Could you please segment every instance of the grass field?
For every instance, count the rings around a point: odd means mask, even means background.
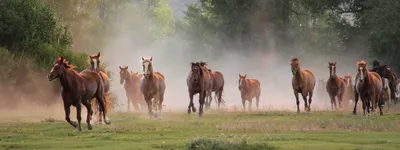
[[[83,131],[79,133],[64,120],[44,119],[40,122],[27,122],[21,121],[17,122],[0,124],[0,149],[7,149],[192,149],[196,147],[200,149],[322,149],[326,150],[333,149],[391,149],[396,150],[400,149],[400,115],[394,113],[376,117],[372,116],[365,118],[359,115],[355,117],[348,112],[336,112],[321,111],[297,114],[293,112],[255,112],[251,113],[233,112],[206,112],[203,118],[198,118],[196,114],[188,115],[183,112],[164,112],[162,120],[149,119],[146,113],[119,113],[109,114],[112,125],[94,125],[94,130],[88,131],[85,122],[83,126]]]

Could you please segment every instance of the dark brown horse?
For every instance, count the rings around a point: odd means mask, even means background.
[[[345,102],[349,103],[351,99],[352,100],[354,101],[355,100],[354,93],[354,86],[352,80],[352,76],[348,75],[344,76],[344,81],[346,85],[344,96],[343,98]]]
[[[212,71],[212,70],[207,68],[207,62],[200,61],[200,66],[206,68],[209,72],[211,77],[212,83],[212,87],[211,92],[207,93],[206,100],[205,104],[206,108],[210,108],[212,100],[212,92],[216,92],[215,93],[216,102],[218,102],[218,110],[220,107],[221,103],[225,103],[222,98],[222,95],[224,87],[224,77],[221,72],[217,71]]]
[[[356,114],[356,108],[358,100],[358,96],[360,96],[362,102],[363,108],[363,113],[364,117],[366,115],[366,111],[370,112],[370,106],[375,114],[376,112],[377,105],[379,105],[380,113],[380,115],[383,115],[382,109],[383,101],[381,101],[382,91],[383,87],[382,86],[382,80],[379,74],[375,72],[370,72],[365,61],[361,60],[361,61],[357,62],[357,70],[358,72],[356,78],[355,91],[356,89],[355,96],[355,103],[354,107],[353,114]]]
[[[398,94],[396,90],[396,83],[397,77],[395,73],[388,67],[390,66],[384,65],[380,65],[380,62],[376,60],[374,60],[373,63],[373,69],[370,70],[370,71],[378,73],[381,76],[382,80],[382,87],[385,83],[386,82],[382,79],[385,78],[387,78],[389,82],[389,86],[391,91],[391,100],[395,103],[393,104],[397,104],[397,100],[396,95]]]
[[[188,75],[187,78],[187,83],[190,100],[188,107],[187,113],[189,114],[192,112],[196,112],[196,109],[193,102],[193,96],[198,93],[199,95],[199,117],[202,117],[203,113],[203,108],[205,103],[205,99],[208,91],[211,91],[212,86],[212,82],[210,73],[209,72],[206,68],[201,66],[199,62],[192,62],[191,65],[191,70]]]
[[[146,100],[145,102],[143,95],[140,90],[140,79],[143,76],[137,73],[133,73],[128,71],[128,66],[124,66],[124,67],[119,66],[120,70],[120,84],[124,84],[125,92],[126,90],[127,104],[128,105],[127,107],[128,113],[130,110],[131,101],[136,111],[139,110],[139,106],[143,109],[146,104]]]
[[[314,74],[309,70],[300,68],[300,60],[297,58],[293,58],[291,61],[291,68],[293,76],[292,81],[292,85],[295,97],[296,98],[297,110],[298,114],[300,112],[299,105],[300,103],[298,93],[301,93],[304,101],[305,102],[304,106],[306,111],[311,111],[310,107],[312,100],[313,92],[315,85],[316,80]],[[307,102],[307,96],[309,96],[308,103]]]
[[[157,72],[153,72],[153,66],[152,57],[146,58],[142,57],[143,77],[141,80],[140,84],[140,88],[148,107],[148,113],[152,118],[153,116],[157,117],[161,117],[162,105],[164,98],[164,93],[166,88],[165,77],[161,73]],[[153,114],[153,109],[154,107],[157,111],[158,109],[158,114]],[[154,98],[154,101],[151,100]]]
[[[90,65],[89,69],[94,71],[98,73],[101,77],[103,82],[104,92],[104,98],[105,105],[107,112],[109,112],[111,108],[111,105],[107,98],[109,94],[110,85],[110,81],[108,76],[104,69],[100,67],[100,52],[97,52],[99,53],[93,55],[89,55],[89,59]],[[98,114],[98,122],[101,123],[102,123],[102,116],[101,111],[95,111],[95,114]],[[95,106],[99,107],[98,108],[97,110],[100,110],[100,106],[99,105],[96,101],[92,101],[92,105]]]
[[[107,119],[106,115],[106,111],[103,98],[104,93],[103,84],[101,77],[95,72],[89,70],[85,70],[79,73],[73,70],[74,66],[68,64],[68,62],[62,57],[60,57],[53,63],[51,71],[47,75],[49,81],[53,81],[58,78],[60,82],[62,87],[61,94],[64,104],[65,116],[66,121],[68,122],[79,131],[82,131],[81,124],[81,102],[87,109],[87,120],[86,120],[89,131],[92,129],[90,122],[93,112],[91,108],[90,99],[96,98],[100,105],[100,109],[103,114],[103,119],[106,124],[112,123]],[[76,107],[77,111],[77,119],[78,123],[70,120],[70,107],[71,105]]]
[[[339,108],[342,108],[343,96],[345,92],[345,83],[342,78],[338,77],[336,74],[336,62],[328,62],[328,66],[330,74],[329,78],[327,82],[326,89],[327,93],[328,93],[331,100],[331,108],[334,109],[334,107],[337,108],[337,104],[335,98],[336,97],[338,98],[339,106]]]
[[[249,100],[249,104],[248,109],[250,112],[252,109],[252,99],[255,98],[256,98],[256,103],[257,111],[259,108],[259,101],[261,92],[261,88],[260,83],[257,79],[247,79],[247,74],[245,74],[245,75],[239,74],[239,87],[238,87],[241,94],[243,108],[245,112],[246,111],[245,102]]]

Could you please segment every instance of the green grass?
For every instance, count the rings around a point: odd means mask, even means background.
[[[257,112],[251,113],[229,112],[206,112],[203,118],[198,118],[195,114],[189,115],[183,113],[169,112],[163,114],[163,120],[149,119],[145,113],[116,113],[109,115],[112,125],[95,125],[93,130],[87,131],[86,123],[82,123],[83,131],[78,134],[66,121],[42,118],[43,122],[24,122],[0,123],[0,149],[191,149],[195,148],[200,149],[312,149],[400,149],[400,114],[386,114],[382,116],[364,118],[360,116],[353,116],[348,112],[317,112],[297,114],[290,112]]]

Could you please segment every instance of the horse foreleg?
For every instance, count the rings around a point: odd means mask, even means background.
[[[199,117],[202,117],[203,113],[203,109],[205,101],[206,93],[207,95],[206,91],[202,91],[204,92],[200,92],[199,107]]]
[[[86,100],[82,100],[82,104],[87,108],[87,116],[86,121],[88,129],[89,130],[93,129],[92,128],[92,126],[90,122],[91,118],[91,116],[93,113],[92,109],[91,108],[91,104]]]
[[[365,99],[361,98],[363,110],[363,115],[365,118],[366,115],[367,103]]]
[[[251,113],[252,110],[252,99],[254,98],[250,98],[249,100],[249,104],[248,109]]]
[[[191,110],[192,108],[194,113],[196,110],[194,106],[193,99],[194,94],[190,92],[189,91],[189,95],[190,101],[188,107],[187,113],[190,114],[191,114]]]
[[[158,104],[158,109],[159,107],[158,112],[159,110],[158,114],[159,112],[159,117],[161,117],[162,109],[163,105],[162,107],[163,102],[164,94],[159,94],[159,95],[158,99],[159,97]]]
[[[111,124],[111,121],[107,119],[106,112],[107,114],[106,110],[107,112],[105,105],[105,101],[106,97],[102,94],[98,94],[97,96],[96,94],[96,98],[99,104],[100,110],[101,110],[99,114],[99,115],[102,114],[104,123],[108,124],[107,125]]]
[[[244,99],[242,99],[242,102],[243,110],[246,111],[246,100]]]
[[[299,104],[300,104],[298,92],[296,91],[294,91],[294,93],[296,100],[297,109],[297,113],[300,113]]]
[[[335,100],[335,96],[334,95],[329,93],[329,95],[331,102],[331,109],[334,110],[334,106],[336,106]]]
[[[152,104],[151,98],[150,98],[147,96],[145,96],[145,100],[147,104],[148,108],[148,114],[150,117],[151,119],[153,117]]]
[[[76,110],[77,114],[76,112],[78,124],[77,129],[79,132],[82,130],[81,125],[81,118],[82,120],[81,115],[81,104],[80,99],[77,105],[76,103]]]
[[[65,120],[69,123],[75,128],[78,126],[77,122],[73,121],[70,120],[70,106],[72,105],[66,104],[64,103],[65,116]]]
[[[313,94],[313,92],[309,92],[309,96],[308,103],[309,107],[308,105],[309,111],[311,110],[311,106]]]
[[[305,104],[304,103],[305,110],[309,112],[310,110],[307,100],[307,92],[303,91],[302,94],[303,99]]]
[[[259,109],[259,105],[260,95],[257,95],[256,98],[256,105],[258,111]]]
[[[129,96],[127,96],[127,112],[131,112],[130,111],[131,100]]]
[[[357,104],[359,99],[359,95],[355,90],[354,93],[355,97],[354,95],[354,102],[355,100],[354,104],[353,115],[356,115]]]

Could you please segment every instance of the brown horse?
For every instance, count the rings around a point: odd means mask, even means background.
[[[216,92],[215,93],[216,102],[218,102],[218,110],[220,107],[221,103],[225,103],[222,98],[222,95],[224,87],[224,77],[221,72],[217,71],[212,71],[205,66],[207,66],[207,62],[202,62],[201,60],[200,65],[200,66],[206,68],[209,72],[211,77],[212,83],[212,87],[211,92],[207,93],[206,100],[205,104],[206,108],[210,108],[212,100],[212,92]]]
[[[161,115],[162,108],[162,104],[164,99],[164,93],[166,88],[165,77],[161,73],[157,72],[153,72],[153,66],[152,57],[146,58],[142,57],[143,76],[140,83],[140,88],[148,107],[148,114],[152,117],[160,117]],[[157,109],[158,111],[158,116],[157,114],[153,114],[153,107]],[[152,100],[154,97],[154,101],[153,103]]]
[[[81,102],[87,109],[87,120],[86,120],[89,131],[92,129],[90,122],[93,112],[91,108],[90,99],[96,98],[100,105],[100,109],[103,114],[103,118],[106,125],[111,123],[106,117],[106,111],[103,98],[104,93],[103,84],[101,77],[95,72],[89,70],[85,70],[78,74],[74,69],[73,71],[74,66],[68,64],[68,62],[62,57],[58,57],[58,59],[53,63],[51,71],[48,73],[47,77],[49,81],[53,81],[58,78],[60,82],[62,87],[61,94],[64,104],[65,116],[66,121],[68,122],[79,131],[82,131],[81,124]],[[70,120],[70,107],[71,105],[75,106],[77,110],[77,119],[78,123]]]
[[[190,100],[188,107],[187,113],[189,114],[192,112],[196,112],[196,109],[193,102],[193,96],[198,93],[199,95],[199,117],[202,117],[203,113],[203,109],[205,101],[206,95],[207,97],[207,93],[212,87],[212,83],[211,76],[209,72],[206,68],[201,66],[199,62],[192,62],[191,65],[191,70],[188,75],[187,78],[187,83]]]
[[[331,100],[331,108],[334,109],[334,107],[337,108],[337,106],[335,98],[336,97],[338,98],[339,106],[339,108],[342,108],[343,96],[345,92],[345,83],[342,78],[338,77],[336,74],[336,62],[328,62],[328,67],[330,72],[330,76],[327,82],[326,89],[327,93],[328,93]]]
[[[352,76],[348,75],[344,76],[344,81],[346,85],[345,92],[343,98],[345,102],[349,103],[351,99],[352,100],[354,101],[355,100],[354,95],[354,86],[352,80]]]
[[[252,109],[252,99],[255,98],[256,98],[256,103],[257,111],[259,108],[259,101],[261,92],[261,88],[260,83],[257,79],[247,79],[247,74],[244,75],[240,74],[239,75],[239,87],[238,87],[241,94],[243,108],[245,112],[246,110],[245,104],[246,100],[249,101],[249,105],[248,110],[251,111]]]
[[[296,100],[297,108],[297,112],[300,113],[299,105],[300,103],[298,93],[301,93],[304,101],[305,102],[304,106],[306,111],[311,111],[310,107],[312,100],[313,92],[315,85],[316,80],[314,75],[310,70],[304,69],[304,70],[300,68],[300,61],[298,58],[295,58],[291,59],[291,68],[293,76],[292,79],[292,85],[294,93]],[[307,102],[307,96],[309,96],[308,103]]]
[[[111,105],[107,98],[108,93],[110,88],[110,81],[108,76],[104,69],[100,67],[100,52],[97,52],[99,53],[93,55],[89,55],[89,59],[90,65],[89,69],[94,71],[98,73],[101,77],[103,82],[104,90],[104,94],[105,106],[107,111],[110,111],[110,105]],[[101,111],[95,111],[95,114],[98,114],[98,122],[101,123],[102,123],[102,117]],[[98,109],[96,110],[100,110],[100,108],[99,104],[96,103],[96,101],[92,101],[92,105],[95,106],[97,105]]]
[[[125,92],[126,90],[127,104],[128,105],[127,107],[128,113],[130,110],[131,101],[133,106],[134,106],[135,110],[139,110],[139,104],[142,109],[146,105],[146,101],[144,99],[143,95],[140,90],[140,79],[143,76],[137,73],[133,73],[128,71],[128,66],[124,66],[124,67],[119,66],[120,70],[120,84],[124,84]]]
[[[370,72],[365,61],[362,60],[356,63],[358,72],[356,78],[355,91],[356,89],[355,96],[356,96],[354,109],[352,114],[356,114],[356,108],[358,100],[358,96],[360,96],[362,102],[363,108],[363,113],[364,117],[366,115],[366,111],[370,112],[369,107],[371,107],[373,112],[376,113],[377,104],[379,105],[380,113],[380,115],[383,115],[382,108],[383,103],[381,100],[381,96],[383,87],[382,86],[382,82],[381,78],[379,74],[375,72]]]

